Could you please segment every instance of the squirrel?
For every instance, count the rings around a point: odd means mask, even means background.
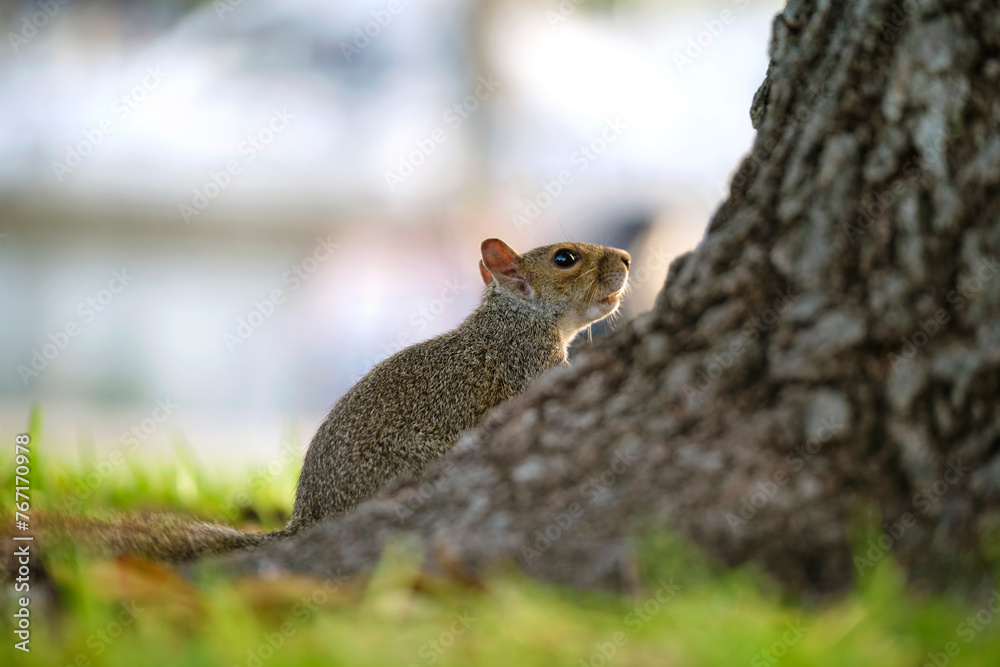
[[[373,367],[335,404],[313,438],[304,457],[291,518],[285,528],[265,533],[251,533],[204,522],[190,523],[170,515],[137,516],[114,521],[71,520],[99,550],[179,561],[256,545],[295,534],[307,526],[342,515],[372,495],[393,476],[407,469],[418,474],[432,461],[447,453],[463,431],[475,427],[492,407],[523,392],[536,377],[551,367],[568,363],[568,346],[580,331],[616,312],[626,287],[631,255],[621,249],[586,244],[564,243],[536,248],[520,255],[500,239],[491,238],[482,242],[479,269],[485,288],[480,305],[457,329],[405,348]]]

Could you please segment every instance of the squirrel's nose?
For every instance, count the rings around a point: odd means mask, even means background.
[[[623,263],[627,270],[630,266],[631,257],[628,252],[620,251],[620,256]]]

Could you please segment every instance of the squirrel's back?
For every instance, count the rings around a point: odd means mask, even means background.
[[[525,304],[517,304],[492,285],[481,306],[457,329],[409,347],[378,364],[346,393],[325,419],[307,451],[299,482],[291,526],[297,528],[347,511],[374,492],[392,476],[406,468],[418,473],[431,461],[445,454],[463,431],[474,427],[491,408],[519,393],[542,371],[566,360],[564,344],[554,325]]]

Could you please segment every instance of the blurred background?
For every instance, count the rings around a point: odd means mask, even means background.
[[[400,348],[452,328],[475,307],[481,291],[477,265],[480,240],[497,235],[519,250],[568,239],[623,247],[632,253],[634,290],[624,306],[627,319],[650,308],[672,258],[695,247],[754,136],[747,111],[766,70],[771,18],[783,5],[778,1],[386,0],[335,3],[318,0],[113,1],[43,0],[0,4],[0,443],[24,430],[32,403],[42,407],[46,441],[73,457],[79,442],[102,453],[119,449],[169,455],[171,434],[183,433],[200,459],[229,465],[272,460],[282,448],[302,449],[331,405],[367,369]]]

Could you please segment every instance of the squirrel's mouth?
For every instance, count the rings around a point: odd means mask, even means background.
[[[620,301],[624,291],[624,289],[622,288],[603,298],[599,299],[599,303],[606,305],[611,306],[617,305]]]

